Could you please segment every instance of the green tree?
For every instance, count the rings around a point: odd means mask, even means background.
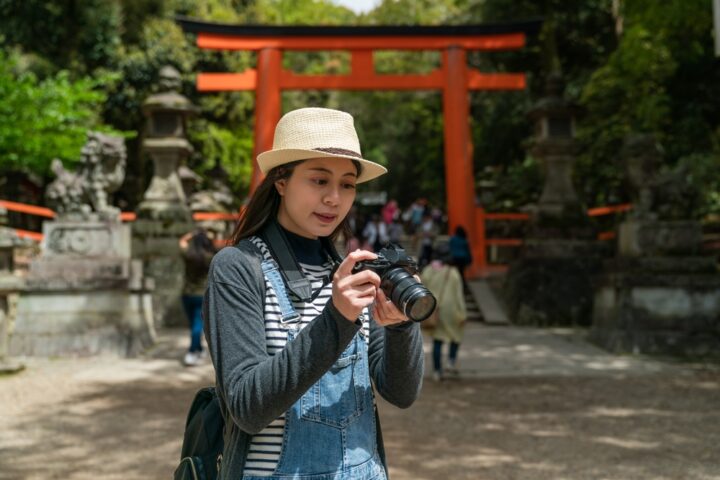
[[[581,123],[580,135],[583,151],[577,170],[585,184],[586,196],[600,203],[628,197],[623,185],[624,169],[617,158],[624,136],[631,132],[653,132],[663,145],[666,153],[665,160],[668,168],[680,163],[695,173],[688,177],[705,195],[698,212],[718,209],[712,186],[720,184],[717,169],[708,169],[706,159],[718,160],[718,125],[720,121],[720,72],[713,52],[711,6],[703,0],[671,1],[659,4],[648,0],[621,3],[622,29],[618,46],[606,63],[595,71],[584,87],[580,99],[588,112]]]
[[[111,81],[111,77],[71,79],[67,72],[62,71],[41,81],[31,72],[17,72],[19,53],[9,55],[0,49],[0,171],[16,170],[46,174],[53,158],[61,158],[67,166],[80,158],[80,150],[86,139],[86,130],[114,131],[102,124],[98,112],[106,97],[99,87]]]
[[[84,74],[89,73],[97,68],[111,66],[121,48],[120,34],[121,30],[121,4],[115,0],[90,0],[62,2],[43,0],[0,0],[0,30],[6,38],[6,42],[11,45],[21,45],[24,51],[34,53],[48,60],[58,69],[63,69]]]

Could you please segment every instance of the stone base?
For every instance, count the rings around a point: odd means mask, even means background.
[[[682,255],[695,255],[699,253],[702,242],[702,227],[698,221],[665,221],[630,219],[620,224],[618,235],[618,254],[624,257],[651,256]]]
[[[720,274],[652,274],[645,271],[638,273],[615,271],[602,276],[596,289],[590,338],[593,342],[610,351],[621,353],[669,354],[694,357],[720,354]]]
[[[106,355],[122,357],[133,356],[155,343],[155,332],[152,316],[152,302],[150,293],[112,290],[90,291],[45,291],[25,292],[20,296],[14,327],[9,346],[9,355],[42,356],[75,356]]]
[[[505,281],[504,290],[509,316],[512,323],[517,325],[554,326],[589,325],[591,320],[593,292],[592,277],[600,268],[601,264],[598,258],[590,255],[577,257],[566,256],[560,257],[525,257],[512,264]]]
[[[185,277],[185,267],[179,246],[180,237],[194,228],[193,223],[173,222],[162,222],[140,219],[133,224],[133,257],[142,260],[145,275],[154,279],[153,304],[155,324],[156,328],[168,326],[186,326],[188,321],[182,308],[181,299]]]
[[[0,375],[10,375],[18,373],[25,369],[25,365],[21,363],[15,361],[5,360],[0,360]]]

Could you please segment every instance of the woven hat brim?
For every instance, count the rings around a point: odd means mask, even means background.
[[[258,155],[257,160],[261,171],[265,174],[275,167],[296,161],[317,158],[344,158],[358,161],[362,166],[362,174],[357,178],[357,183],[361,183],[366,182],[387,173],[387,169],[383,166],[372,161],[348,155],[329,153],[315,150],[295,149],[279,149],[264,152]]]

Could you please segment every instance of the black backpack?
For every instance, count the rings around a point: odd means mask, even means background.
[[[218,475],[224,444],[224,420],[220,408],[219,400],[214,387],[207,387],[197,391],[187,416],[180,463],[174,473],[174,480],[215,480]]]

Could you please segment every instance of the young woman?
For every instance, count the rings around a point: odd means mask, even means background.
[[[423,352],[419,325],[409,321],[383,294],[378,275],[368,270],[352,273],[356,262],[377,258],[372,252],[355,250],[341,261],[330,245],[343,228],[345,218],[354,200],[356,185],[384,174],[386,168],[362,158],[351,115],[330,109],[306,108],[286,113],[276,127],[273,149],[258,156],[258,163],[266,177],[254,194],[232,237],[235,246],[220,250],[211,265],[204,305],[205,332],[216,373],[216,384],[226,422],[225,444],[219,479],[246,479],[371,480],[388,478],[372,385],[384,399],[401,408],[409,407],[419,394],[423,369]],[[277,226],[313,293],[301,299],[271,251],[267,231]]]

